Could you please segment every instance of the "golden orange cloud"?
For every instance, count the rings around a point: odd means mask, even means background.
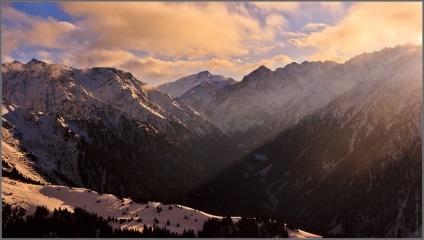
[[[214,58],[207,60],[188,60],[166,61],[151,57],[139,58],[133,58],[130,60],[122,63],[117,67],[131,72],[139,79],[155,86],[170,81],[172,81],[187,75],[196,73],[205,70],[209,70],[213,74],[217,74],[235,78],[237,80],[241,80],[243,76],[248,74],[262,65],[272,69],[283,67],[287,64],[293,61],[290,57],[283,55],[277,55],[269,59],[265,59],[255,62],[245,62],[238,59],[231,61],[226,59]]]
[[[82,67],[89,67],[93,66],[102,67],[113,67],[118,65],[131,59],[136,58],[136,56],[128,51],[118,50],[93,49],[88,51],[78,52],[78,56],[74,55],[73,59],[78,59],[78,65]]]
[[[273,33],[275,26],[285,20],[281,17],[275,16],[268,21],[274,27],[263,30],[266,26],[261,26],[257,20],[241,10],[231,11],[229,5],[225,3],[199,3],[185,2],[177,3],[155,2],[128,2],[124,4],[113,2],[64,2],[60,4],[68,14],[84,18],[78,25],[86,27],[87,31],[79,33],[79,39],[92,39],[91,46],[96,48],[113,49],[127,49],[147,51],[153,56],[171,56],[176,58],[184,56],[197,57],[206,55],[224,57],[248,54],[251,49],[247,48],[254,43],[259,44],[273,41],[275,37]]]
[[[314,32],[304,38],[290,39],[291,43],[300,47],[313,46],[316,50],[309,60],[328,60],[343,61],[355,55],[365,52],[375,51],[388,46],[392,46],[409,42],[412,43],[421,44],[422,40],[422,3],[418,2],[362,2],[354,5],[350,8],[347,14],[339,23],[334,26],[328,26],[320,31]]]

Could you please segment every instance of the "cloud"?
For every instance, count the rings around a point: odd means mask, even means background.
[[[285,55],[278,55],[274,56],[270,59],[266,59],[259,61],[260,62],[250,64],[245,67],[245,69],[249,69],[250,71],[248,72],[252,71],[262,65],[263,65],[271,69],[274,69],[279,67],[283,67],[287,64],[293,62],[293,60],[289,57]]]
[[[284,32],[283,31],[282,36],[289,37],[304,37],[309,36],[305,33],[299,32]]]
[[[324,28],[330,25],[328,25],[324,23],[317,23],[312,22],[308,23],[304,26],[302,28],[303,30],[310,31],[316,31],[323,28]]]
[[[2,63],[6,63],[14,61],[14,59],[10,56],[6,54],[2,54]]]
[[[227,57],[234,55],[247,55],[250,51],[249,47],[253,43],[272,42],[275,36],[271,28],[266,29],[266,35],[263,30],[267,26],[261,26],[258,20],[249,15],[240,5],[221,3],[197,3],[187,2],[175,3],[153,2],[128,2],[124,4],[111,2],[61,2],[62,8],[70,15],[82,19],[77,24],[85,27],[85,31],[79,31],[75,38],[82,42],[86,39],[90,39],[89,47],[108,49],[123,49],[143,51],[148,51],[150,55],[155,57],[164,56],[178,58],[186,56],[194,57],[211,56]],[[282,23],[282,18],[273,17],[268,24]]]
[[[59,49],[64,47],[64,44],[69,40],[65,38],[71,32],[75,31],[77,27],[71,23],[62,21],[58,21],[50,17],[46,18],[36,17],[30,17],[27,15],[14,9],[7,4],[2,4],[2,54],[7,55],[23,46],[30,46],[46,48],[54,48]]]
[[[268,31],[273,32],[273,30],[277,30],[278,34],[279,33],[285,32],[283,31],[288,28],[289,23],[287,19],[286,19],[281,15],[273,14],[268,16],[267,16],[265,20],[266,26]]]
[[[322,7],[326,9],[328,11],[333,15],[337,15],[335,16],[342,14],[344,11],[344,7],[345,9],[343,2],[319,2],[318,4]]]
[[[333,26],[328,26],[321,30],[310,34],[304,38],[292,39],[289,42],[297,46],[303,47],[310,46],[315,49],[314,55],[310,56],[310,60],[344,60],[358,54],[377,50],[387,46],[391,46],[408,42],[421,44],[422,40],[422,3],[416,2],[379,2],[364,2],[355,4],[349,9],[347,15],[337,24]]]
[[[249,4],[260,9],[261,10],[268,13],[271,12],[296,12],[300,7],[300,3],[296,2],[249,2]]]
[[[310,3],[286,2],[215,2],[211,3],[195,2],[128,2],[124,3],[104,2],[60,2],[60,6],[71,16],[72,22],[59,21],[53,18],[31,16],[12,8],[9,4],[2,4],[2,61],[8,61],[15,57],[22,59],[35,57],[48,61],[57,62],[76,67],[89,67],[100,66],[120,68],[134,73],[139,79],[155,85],[204,70],[209,70],[215,74],[233,77],[238,80],[262,64],[270,68],[282,67],[293,60],[288,55],[300,60],[331,60],[342,61],[359,53],[377,50],[381,48],[406,42],[422,43],[421,3],[363,3],[315,2]]]
[[[152,57],[134,58],[120,64],[119,68],[132,72],[138,79],[146,82],[154,86],[192,74],[205,70],[209,70],[213,73],[235,78],[236,80],[240,80],[243,76],[248,74],[262,65],[275,69],[275,68],[284,66],[293,61],[290,57],[283,55],[276,55],[269,59],[265,59],[255,62],[247,62],[240,59],[229,60],[218,58],[214,58],[206,60],[187,60],[167,61]]]
[[[116,66],[120,63],[128,61],[136,57],[135,55],[127,51],[119,50],[92,49],[92,50],[78,52],[78,56],[73,56],[74,59],[78,59],[78,63],[76,65],[83,67],[89,67],[93,66],[102,67],[112,67]],[[75,55],[77,54],[72,54]]]
[[[20,61],[35,57],[48,62],[59,62],[70,66],[82,68],[98,66],[122,68],[124,70],[133,72],[140,79],[154,85],[206,69],[228,76],[241,77],[261,65],[269,65],[269,67],[281,62],[281,58],[272,58],[271,50],[286,46],[278,38],[289,26],[288,20],[278,13],[265,15],[262,23],[256,16],[252,16],[243,3],[212,3],[190,2],[186,3],[158,2],[105,3],[95,2],[63,2],[59,5],[73,18],[72,23],[68,22],[58,21],[50,17],[42,17],[32,16],[14,9],[8,4],[4,5],[2,15],[3,25],[3,61],[10,61],[16,56]],[[270,60],[258,60],[270,56]]]
[[[212,72],[218,72],[219,70],[223,70],[227,71],[235,65],[232,62],[224,59],[213,58],[209,60],[187,60],[167,61],[152,57],[146,57],[142,58],[134,58],[128,61],[121,63],[119,67],[134,74],[138,79],[146,82],[154,86],[170,81],[172,81],[187,75],[196,73],[205,70],[209,70]]]
[[[47,51],[43,50],[36,52],[37,58],[38,59],[39,59],[44,62],[48,63],[52,63],[54,61],[50,60],[52,59],[51,53]]]

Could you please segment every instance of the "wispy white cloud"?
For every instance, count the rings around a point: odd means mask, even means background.
[[[310,31],[316,31],[326,27],[330,25],[323,23],[317,23],[311,22],[309,23],[308,23],[302,27],[303,30]]]

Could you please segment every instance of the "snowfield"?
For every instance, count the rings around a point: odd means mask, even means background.
[[[84,188],[73,188],[55,185],[38,185],[28,184],[2,177],[2,200],[7,203],[13,206],[20,206],[27,210],[26,214],[31,215],[35,212],[36,206],[43,205],[47,207],[50,211],[60,208],[65,208],[72,212],[74,207],[79,207],[83,208],[89,212],[95,213],[103,218],[114,217],[127,220],[125,223],[110,223],[113,228],[129,228],[143,231],[143,225],[149,226],[153,226],[155,217],[159,221],[158,226],[165,227],[171,231],[181,234],[185,230],[193,229],[196,235],[199,230],[202,230],[204,222],[209,218],[222,218],[222,216],[216,216],[185,206],[174,204],[167,205],[157,202],[150,202],[146,204],[135,203],[129,198],[119,198],[110,194],[103,194]],[[320,236],[300,230],[294,232],[287,228],[290,238],[322,238]],[[234,222],[240,221],[240,217],[232,217]],[[157,207],[159,207],[163,210],[158,214]],[[169,219],[170,225],[166,226]],[[138,218],[143,221],[137,222]]]

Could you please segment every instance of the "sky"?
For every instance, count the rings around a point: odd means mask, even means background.
[[[59,63],[78,68],[103,67],[115,67],[132,73],[138,79],[154,86],[205,70],[215,74],[240,80],[258,67],[263,65],[273,70],[293,62],[314,61],[334,61],[342,63],[358,54],[375,51],[405,43],[422,44],[422,2],[124,2],[2,2],[2,63],[16,60],[25,63],[34,58],[50,63]]]

